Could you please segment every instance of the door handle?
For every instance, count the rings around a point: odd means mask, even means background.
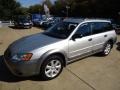
[[[92,38],[91,38],[89,39],[88,40],[88,41],[92,41]]]
[[[107,37],[107,35],[104,35],[104,37]]]

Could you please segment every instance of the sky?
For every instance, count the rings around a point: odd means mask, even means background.
[[[18,0],[16,1],[20,2],[23,7],[28,7],[32,5],[39,4],[43,4],[41,3],[45,0]],[[51,0],[52,2],[56,0]]]

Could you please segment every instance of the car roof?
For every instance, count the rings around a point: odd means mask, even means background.
[[[112,22],[108,19],[85,19],[85,21],[92,22]]]
[[[107,19],[99,19],[95,18],[91,19],[87,18],[67,18],[63,20],[66,22],[78,23],[85,22],[107,22],[111,23],[111,21]]]

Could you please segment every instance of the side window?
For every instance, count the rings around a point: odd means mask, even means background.
[[[93,23],[92,24],[92,34],[97,34],[101,33],[112,30],[113,29],[111,24],[108,22],[95,22]]]
[[[104,31],[109,31],[113,30],[113,26],[109,23],[107,22],[105,23],[104,24],[104,28],[103,26]]]
[[[86,24],[82,24],[77,31],[76,34],[79,34],[83,36],[83,37],[91,35],[91,28],[89,23],[84,23]]]
[[[103,26],[104,24],[100,22],[95,22],[93,23],[92,24],[92,34],[96,34],[104,32],[103,31]]]

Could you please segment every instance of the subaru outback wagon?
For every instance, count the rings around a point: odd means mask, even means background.
[[[59,23],[53,26],[46,31],[45,32],[21,38],[21,39],[16,41],[11,44],[5,52],[4,55],[5,60],[4,60],[9,69],[14,75],[23,77],[27,76],[38,75],[44,79],[50,80],[58,76],[66,65],[74,61],[97,53],[101,53],[102,55],[107,56],[110,52],[117,39],[115,31],[112,26],[110,21],[106,20],[96,19],[77,19],[69,18],[71,19],[66,19]]]

